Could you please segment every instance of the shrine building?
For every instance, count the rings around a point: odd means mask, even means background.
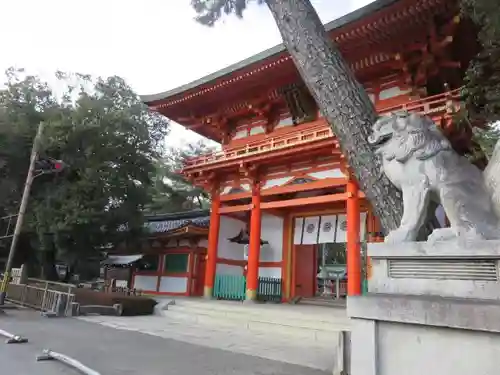
[[[221,145],[221,150],[186,161],[181,173],[194,184],[205,188],[212,196],[207,247],[201,250],[206,260],[204,264],[204,296],[209,297],[253,300],[265,292],[266,284],[279,285],[280,299],[284,301],[302,298],[339,298],[340,282],[347,280],[349,294],[360,294],[367,268],[364,262],[364,243],[382,240],[379,225],[340,150],[337,139],[318,109],[282,44],[193,82],[167,92],[141,97],[150,109]],[[451,126],[453,117],[460,107],[459,92],[468,63],[478,50],[475,30],[470,22],[460,18],[458,0],[377,0],[372,3],[325,25],[328,34],[334,40],[380,114],[404,110],[431,116],[458,148],[467,146],[470,135],[459,133]]]

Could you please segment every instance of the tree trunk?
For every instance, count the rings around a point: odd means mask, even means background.
[[[374,153],[367,140],[377,116],[375,109],[364,89],[357,81],[338,49],[328,36],[314,8],[309,0],[266,0],[279,29],[284,42],[300,74],[316,101],[321,112],[332,128],[339,141],[342,150],[360,185],[361,190],[365,193],[386,232],[399,226],[403,210],[401,194],[383,173],[380,160]]]

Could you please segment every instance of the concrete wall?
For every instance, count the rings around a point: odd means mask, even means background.
[[[468,375],[472,374],[491,375],[499,374],[500,369],[500,306],[495,302],[488,302],[473,300],[418,296],[395,296],[370,295],[362,297],[348,297],[348,313],[352,321],[351,344],[351,375]]]

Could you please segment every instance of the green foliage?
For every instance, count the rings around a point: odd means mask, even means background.
[[[489,123],[500,120],[500,8],[497,1],[485,0],[462,0],[461,4],[463,13],[472,19],[479,29],[478,40],[481,45],[482,50],[471,63],[466,73],[465,98],[468,115],[472,122],[476,121]]]
[[[157,169],[154,178],[154,182],[151,189],[152,201],[147,207],[148,213],[162,213],[184,211],[190,209],[200,209],[208,207],[209,197],[207,193],[200,187],[194,186],[182,176],[179,172],[182,168],[185,160],[191,158],[212,152],[213,148],[210,147],[205,143],[201,141],[190,145],[185,148],[169,148],[165,156],[155,164]]]
[[[475,131],[474,140],[487,156],[491,156],[494,146],[500,137],[500,131],[496,122],[500,120],[500,8],[497,2],[489,0],[461,0],[462,13],[474,21],[478,28],[478,40],[481,46],[481,50],[476,57],[470,64],[465,76],[464,98],[466,105],[466,115],[468,124],[487,125],[484,130]]]
[[[224,14],[227,15],[234,14],[239,18],[243,18],[243,13],[249,3],[254,2],[261,4],[265,3],[265,0],[191,0],[191,5],[197,13],[196,20],[202,24],[209,26],[213,26]]]
[[[479,145],[481,149],[488,158],[491,157],[496,144],[500,138],[500,128],[497,126],[491,126],[484,130],[477,130],[474,132],[474,136],[473,140]]]
[[[33,76],[23,76],[23,72],[11,69],[7,72],[8,78],[5,89],[0,94],[0,215],[17,213],[27,171],[32,142],[39,123],[44,120],[45,126],[41,155],[63,160],[69,165],[61,175],[42,175],[34,180],[24,230],[36,234],[38,248],[45,251],[40,255],[42,259],[59,259],[72,263],[76,262],[78,258],[96,254],[99,249],[132,238],[137,238],[143,227],[142,209],[149,203],[151,180],[155,170],[154,162],[163,155],[163,142],[168,130],[168,124],[163,117],[149,111],[122,78],[115,77],[93,79],[85,75],[70,75],[58,72],[59,85],[65,88],[60,96],[56,95],[46,83]],[[126,232],[118,230],[123,224],[127,224],[130,230]]]

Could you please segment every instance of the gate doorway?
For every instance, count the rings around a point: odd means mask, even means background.
[[[294,272],[292,280],[292,296],[295,297],[309,298],[314,297],[316,288],[316,269],[317,245],[294,245],[293,252],[294,250]]]
[[[206,262],[206,252],[202,252],[198,253],[193,253],[192,256],[194,257],[193,261],[193,265],[192,284],[190,294],[193,296],[203,296],[204,289],[204,285]]]

